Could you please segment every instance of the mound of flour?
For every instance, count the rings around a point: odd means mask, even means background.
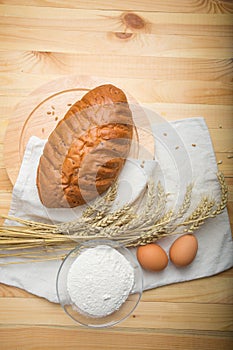
[[[122,304],[126,301],[134,283],[134,272],[133,268],[127,259],[123,255],[113,248],[106,245],[98,245],[97,247],[84,250],[76,259],[73,263],[68,273],[67,280],[67,289],[72,301],[79,310],[82,313],[92,317],[103,317],[108,315],[119,309]]]

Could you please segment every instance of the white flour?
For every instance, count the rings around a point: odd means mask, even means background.
[[[68,273],[67,282],[67,289],[72,301],[79,310],[83,313],[93,317],[103,317],[112,313],[118,309],[126,300],[134,284],[134,272],[133,268],[125,257],[116,250],[106,245],[100,245],[94,248],[88,248],[81,253],[73,263]]]

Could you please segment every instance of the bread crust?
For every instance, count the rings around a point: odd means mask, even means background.
[[[36,182],[40,199],[43,205],[49,208],[58,208],[75,207],[89,202],[107,190],[116,180],[122,168],[129,153],[133,134],[133,121],[132,114],[128,105],[126,96],[122,90],[110,84],[106,84],[97,87],[85,94],[81,100],[76,102],[69,110],[50,135],[46,143],[38,165]]]

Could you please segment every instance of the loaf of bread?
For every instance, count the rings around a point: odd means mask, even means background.
[[[131,112],[125,95],[122,90],[112,85],[106,84],[95,88],[84,95],[82,99],[75,103],[69,110],[50,135],[45,145],[44,150],[39,162],[37,173],[37,186],[40,199],[43,205],[49,208],[75,207],[87,203],[106,191],[116,180],[122,168],[129,153],[131,145],[133,130],[133,121]]]

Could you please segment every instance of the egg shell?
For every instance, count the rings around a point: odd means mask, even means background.
[[[190,234],[187,234],[180,237],[176,240],[175,240],[170,248],[169,252],[169,256],[172,263],[179,267],[183,267],[188,265],[193,262],[196,256],[198,248],[198,243],[197,239],[194,235]]]
[[[159,245],[152,243],[141,246],[140,245],[137,249],[137,258],[140,264],[145,270],[154,271],[160,271],[166,268],[166,267],[168,263],[168,257],[165,251]]]

